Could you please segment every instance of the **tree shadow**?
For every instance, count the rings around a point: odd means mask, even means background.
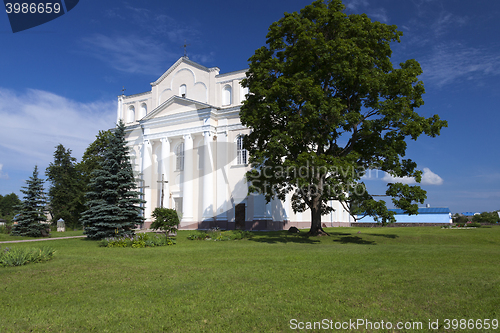
[[[331,233],[331,235],[333,235],[342,236],[337,239],[334,239],[333,242],[337,242],[343,244],[350,244],[369,245],[376,245],[376,242],[372,241],[365,240],[359,236],[357,236],[345,233]]]
[[[255,232],[254,236],[248,239],[250,241],[273,244],[282,243],[282,244],[291,243],[314,244],[319,244],[320,240],[309,237],[306,233],[301,232],[292,234],[287,231],[277,231],[279,232],[272,231],[267,232]]]
[[[348,233],[334,232],[329,232],[330,235],[343,236],[349,236],[352,234]]]
[[[389,238],[394,239],[399,237],[398,235],[392,234],[376,234],[372,233],[368,234],[368,232],[366,235],[381,237]]]

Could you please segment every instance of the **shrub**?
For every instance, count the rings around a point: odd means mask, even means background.
[[[252,237],[252,233],[248,231],[237,230],[233,230],[221,231],[217,228],[214,228],[207,231],[199,231],[194,234],[190,234],[187,238],[190,240],[203,240],[222,241],[235,240],[239,240]]]
[[[0,250],[0,266],[19,266],[24,265],[30,263],[36,263],[51,260],[53,257],[56,251],[50,247],[34,248],[8,248],[8,247],[3,250]]]
[[[99,243],[99,246],[104,247],[126,247],[139,248],[160,246],[173,245],[177,242],[173,239],[168,237],[160,237],[159,235],[148,233],[141,233],[133,236],[129,236],[106,238],[102,239]]]
[[[168,238],[168,235],[177,231],[177,227],[180,222],[179,217],[176,210],[167,208],[162,208],[156,207],[152,214],[155,219],[151,225],[150,228],[154,230],[161,230],[165,232]]]

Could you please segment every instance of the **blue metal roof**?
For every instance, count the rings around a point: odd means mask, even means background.
[[[479,213],[475,212],[463,212],[462,215],[467,216],[472,216]]]

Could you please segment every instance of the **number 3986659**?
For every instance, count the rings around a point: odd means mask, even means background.
[[[21,13],[25,14],[29,13],[34,14],[36,13],[41,14],[45,13],[49,14],[53,13],[58,14],[61,10],[61,5],[58,3],[37,3],[39,4],[33,3],[6,3],[6,12],[9,14],[14,13],[16,14]]]

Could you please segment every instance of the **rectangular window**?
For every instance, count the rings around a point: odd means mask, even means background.
[[[175,152],[176,156],[176,171],[182,171],[184,168],[184,144],[182,141],[177,147]]]
[[[246,165],[247,163],[247,151],[243,146],[243,138],[244,138],[241,134],[237,139],[237,164],[240,165]]]

